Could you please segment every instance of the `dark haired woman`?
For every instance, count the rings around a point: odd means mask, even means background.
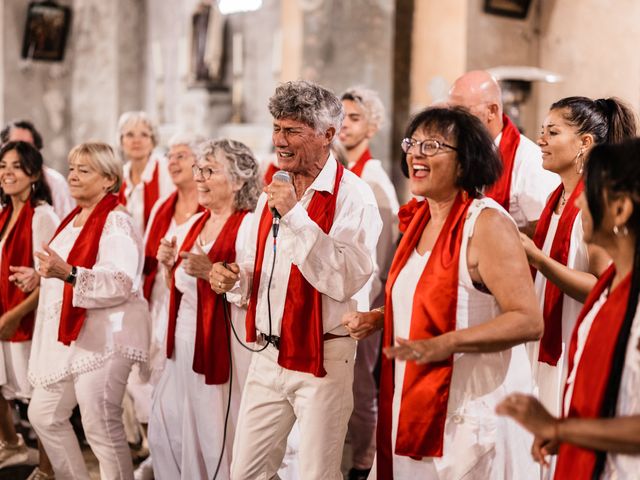
[[[0,200],[2,207],[0,214],[0,341],[0,382],[2,394],[0,398],[0,467],[27,461],[27,448],[21,436],[16,433],[8,400],[31,398],[32,389],[27,376],[27,370],[34,324],[34,317],[39,295],[39,289],[27,289],[18,278],[11,278],[10,267],[34,268],[34,251],[52,238],[59,221],[51,205],[51,194],[43,175],[43,160],[39,151],[26,142],[9,142],[0,149]]]
[[[632,112],[617,99],[592,100],[585,97],[568,97],[553,103],[545,120],[538,141],[543,153],[543,167],[561,176],[561,185],[552,193],[539,220],[533,240],[522,236],[530,264],[537,272],[534,283],[544,318],[545,330],[542,340],[528,345],[538,397],[551,413],[558,416],[561,411],[562,387],[566,379],[568,365],[567,346],[582,303],[600,275],[609,264],[610,258],[601,248],[584,242],[582,219],[575,201],[583,190],[582,173],[588,153],[595,145],[607,142],[617,142],[635,135],[635,123]]]
[[[603,145],[594,147],[585,166],[585,191],[578,200],[582,215],[585,241],[598,245],[606,250],[614,263],[604,272],[587,298],[574,330],[569,348],[569,371],[563,404],[564,418],[556,418],[535,398],[518,394],[509,395],[497,408],[498,413],[511,416],[536,436],[533,451],[534,458],[543,464],[546,454],[558,452],[555,479],[611,479],[636,478],[640,469],[640,318],[637,310],[640,290],[640,139],[636,139],[617,145]]]
[[[514,390],[514,378],[509,372],[516,359],[526,359],[523,342],[539,338],[542,332],[542,322],[524,252],[520,244],[516,226],[502,207],[479,193],[496,180],[500,172],[500,162],[491,139],[480,121],[465,110],[458,108],[429,108],[418,114],[409,125],[402,146],[406,156],[412,194],[426,198],[411,218],[394,258],[386,288],[385,314],[374,312],[354,315],[345,322],[354,337],[361,338],[360,332],[384,325],[383,342],[387,359],[383,359],[379,410],[376,475],[381,479],[419,478],[423,479],[486,478],[532,478],[535,468],[525,444],[526,440],[493,413],[493,409],[506,392]]]

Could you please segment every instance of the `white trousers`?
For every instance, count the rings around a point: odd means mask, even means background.
[[[353,406],[352,390],[355,341],[346,337],[324,342],[324,365],[327,375],[323,377],[316,377],[310,374],[284,369],[277,364],[278,351],[271,345],[264,351],[253,355],[242,399],[233,451],[231,474],[232,480],[268,480],[275,475],[283,459],[288,435],[297,418],[300,430],[299,467],[303,480],[342,480],[340,467],[347,425]]]
[[[229,396],[229,383],[222,385],[205,385],[204,376],[193,372],[194,343],[176,336],[173,358],[167,360],[158,384],[154,389],[148,436],[156,480],[199,479],[212,479],[222,451],[225,417]],[[250,355],[244,352],[237,351],[239,346],[233,345],[234,358],[231,406],[227,427],[227,433],[222,462],[216,480],[228,480],[231,461],[231,453],[241,394]]]
[[[354,409],[348,424],[349,437],[352,450],[352,467],[358,469],[370,469],[373,463],[376,447],[375,437],[377,418],[377,388],[374,373],[380,351],[381,331],[377,331],[363,340],[358,341],[354,372],[353,394],[354,398]]]
[[[89,475],[75,434],[69,420],[74,406],[79,405],[84,431],[88,442],[100,465],[100,475],[102,480],[133,479],[133,465],[122,422],[122,402],[127,381],[133,361],[114,354],[99,368],[61,381],[46,387],[35,387],[28,412],[29,419],[48,455],[58,480],[89,480]]]

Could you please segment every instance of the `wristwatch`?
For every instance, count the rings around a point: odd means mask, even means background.
[[[67,277],[66,276],[65,282],[72,284],[72,285],[75,284],[76,279],[77,275],[77,268],[76,266],[72,266],[70,273]]]

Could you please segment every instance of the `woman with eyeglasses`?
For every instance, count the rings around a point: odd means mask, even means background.
[[[569,372],[564,393],[561,418],[551,412],[536,398],[519,394],[509,395],[497,408],[498,413],[512,417],[536,437],[531,453],[539,463],[548,463],[547,455],[557,453],[555,476],[557,480],[626,479],[638,478],[640,471],[640,321],[639,301],[640,292],[640,138],[617,144],[595,145],[586,162],[584,175],[585,187],[577,200],[581,213],[585,241],[595,244],[606,250],[613,260],[589,294],[579,316],[569,344]]]
[[[537,225],[533,240],[521,234],[529,262],[535,273],[534,284],[545,323],[544,334],[540,342],[532,342],[528,346],[537,396],[553,415],[559,415],[569,359],[566,353],[576,320],[586,297],[595,284],[598,276],[606,269],[610,261],[609,255],[598,245],[586,243],[583,238],[583,220],[576,202],[584,188],[582,176],[588,154],[596,144],[619,142],[635,135],[636,127],[633,112],[616,98],[594,100],[584,97],[568,97],[553,103],[543,123],[538,143],[542,150],[543,168],[559,175],[562,183],[550,196]]]
[[[371,478],[388,479],[422,478],[435,479],[481,478],[485,479],[532,478],[536,468],[530,457],[527,438],[495,415],[494,409],[499,400],[524,381],[512,375],[516,362],[527,362],[523,342],[538,339],[542,333],[542,318],[536,303],[531,277],[515,224],[506,211],[494,201],[481,195],[482,190],[499,177],[501,165],[491,138],[479,120],[464,109],[433,107],[418,113],[409,124],[402,145],[413,195],[425,197],[425,201],[416,204],[394,258],[386,288],[385,312],[347,314],[343,321],[354,338],[361,339],[375,329],[384,327],[383,338],[384,356],[382,366],[377,434],[377,460]]]
[[[158,251],[158,260],[163,266],[170,289],[169,321],[166,342],[167,360],[154,394],[149,434],[156,479],[209,478],[228,479],[231,460],[231,450],[241,394],[251,354],[237,342],[232,331],[232,326],[241,340],[245,339],[244,316],[247,299],[238,298],[228,304],[226,297],[213,292],[209,283],[209,273],[214,262],[241,263],[243,259],[243,245],[249,235],[252,216],[262,185],[258,164],[251,151],[242,143],[227,139],[202,143],[193,174],[197,187],[198,202],[206,211],[200,213],[179,247],[173,242],[162,241]]]
[[[156,127],[147,114],[142,111],[129,111],[121,115],[118,124],[118,139],[119,151],[123,162],[123,183],[119,196],[121,202],[131,214],[141,235],[144,234],[154,204],[160,199],[171,193],[175,188],[167,169],[166,159],[154,151],[158,144],[158,135]]]

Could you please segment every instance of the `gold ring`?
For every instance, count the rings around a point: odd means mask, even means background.
[[[270,198],[269,196],[270,200],[273,200],[273,193],[270,193]]]
[[[222,288],[222,283],[220,280],[218,283],[218,288]]]
[[[416,351],[413,352],[413,357],[416,359],[420,359],[422,355],[420,352]]]

